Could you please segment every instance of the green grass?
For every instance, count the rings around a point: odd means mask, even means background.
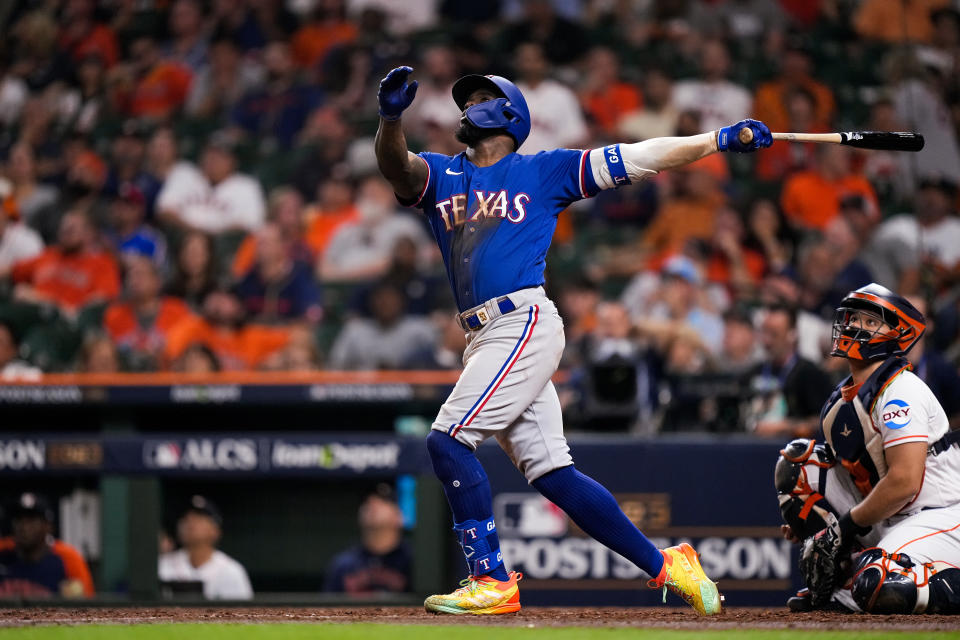
[[[299,640],[505,640],[702,640],[850,640],[863,638],[869,640],[938,638],[960,638],[960,632],[761,630],[752,629],[675,631],[666,629],[593,628],[530,628],[465,626],[438,626],[363,624],[344,625],[336,624],[148,624],[135,626],[109,625],[0,629],[0,638],[5,640]]]

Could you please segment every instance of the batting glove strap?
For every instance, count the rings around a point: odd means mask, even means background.
[[[418,86],[418,81],[407,84],[407,77],[414,70],[408,66],[401,66],[390,71],[380,83],[378,93],[379,115],[386,120],[391,121],[398,120],[405,109],[410,106],[415,96]]]
[[[767,125],[760,121],[751,119],[745,119],[733,125],[721,128],[718,132],[717,139],[718,151],[730,151],[740,153],[747,153],[769,147],[772,143],[772,135]],[[750,143],[744,144],[740,141],[739,134],[742,129],[750,129],[753,133],[753,138]]]

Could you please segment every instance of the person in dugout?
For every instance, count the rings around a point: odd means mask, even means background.
[[[0,598],[49,598],[53,597],[76,598],[93,597],[94,589],[90,571],[80,552],[72,546],[53,537],[53,513],[47,501],[38,494],[28,492],[21,494],[11,510],[12,536],[0,538]]]
[[[774,472],[786,538],[801,543],[800,570],[807,588],[788,600],[790,610],[838,609],[883,614],[960,614],[960,446],[960,431],[951,431],[941,404],[904,358],[925,332],[925,318],[908,300],[875,283],[848,293],[837,310],[833,326],[832,356],[847,358],[851,375],[836,386],[820,413],[822,443],[804,439],[793,440],[782,451]]]

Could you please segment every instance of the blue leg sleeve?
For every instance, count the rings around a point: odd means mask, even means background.
[[[454,526],[472,576],[488,575],[498,580],[507,580],[509,576],[504,568],[492,512],[492,499],[488,478],[472,450],[455,439],[437,430],[432,430],[426,440],[434,472],[440,481],[454,517]]]
[[[658,576],[663,565],[662,554],[625,515],[610,492],[594,480],[578,471],[571,465],[548,473],[532,482],[533,486],[545,497],[565,511],[572,520],[586,533],[609,548],[628,559],[654,578]]]

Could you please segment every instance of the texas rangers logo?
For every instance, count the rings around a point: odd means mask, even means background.
[[[894,399],[885,404],[882,410],[882,419],[885,425],[889,429],[900,429],[909,425],[912,419],[909,414],[910,408],[908,403],[898,399]]]

